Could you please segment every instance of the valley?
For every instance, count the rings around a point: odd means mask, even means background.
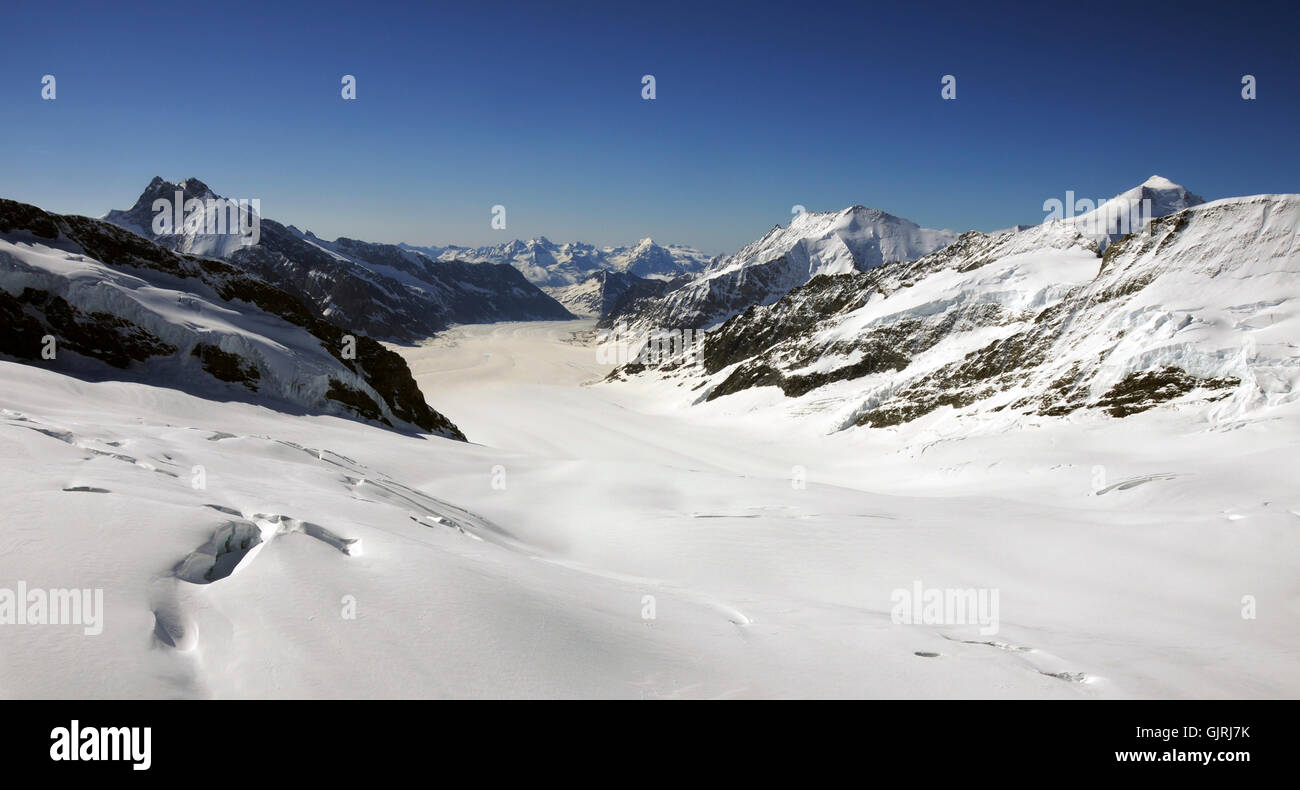
[[[1268,698],[1300,695],[1297,568],[1300,516],[1293,466],[1300,446],[1294,334],[1295,197],[1262,195],[1188,206],[1105,248],[1060,221],[1005,234],[966,233],[950,243],[894,217],[858,207],[796,220],[692,281],[590,279],[567,295],[600,318],[542,320],[568,313],[507,264],[442,262],[394,245],[322,239],[268,220],[253,252],[208,258],[222,241],[200,235],[150,240],[117,225],[5,201],[0,217],[0,300],[14,327],[0,360],[1,578],[101,603],[93,637],[74,622],[32,627],[0,642],[0,697],[332,698],[399,697],[762,698]],[[599,339],[612,320],[691,334],[692,356],[633,366]],[[912,236],[922,245],[897,262],[880,250]],[[365,316],[382,342],[345,330],[349,316]]]

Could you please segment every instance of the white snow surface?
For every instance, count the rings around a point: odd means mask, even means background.
[[[931,419],[891,431],[855,430],[824,436],[821,413],[776,415],[765,389],[686,409],[693,394],[669,380],[587,386],[607,372],[592,346],[570,339],[591,322],[467,325],[404,353],[432,405],[455,421],[475,443],[409,436],[334,417],[288,415],[247,403],[219,403],[139,383],[91,383],[29,365],[0,362],[0,586],[103,588],[106,609],[103,634],[88,637],[80,627],[0,625],[0,696],[7,697],[1063,697],[1294,697],[1300,694],[1300,501],[1294,476],[1300,429],[1293,400],[1241,418],[1212,419],[1165,408],[1127,418],[1042,419],[948,435]],[[928,588],[993,588],[1000,592],[1000,630],[990,637],[971,626],[901,625],[891,622],[891,593],[918,581]],[[1255,620],[1241,617],[1246,594],[1259,601]]]

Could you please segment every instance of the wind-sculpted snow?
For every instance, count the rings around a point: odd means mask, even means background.
[[[945,246],[957,237],[952,231],[927,229],[875,209],[856,206],[836,212],[798,214],[787,227],[777,227],[736,253],[716,260],[699,276],[658,297],[626,304],[621,312],[609,316],[610,320],[622,320],[635,329],[654,327],[682,329],[708,328],[754,305],[767,305],[816,276],[870,270],[887,262],[910,260]]]
[[[288,294],[222,262],[174,253],[105,221],[51,215],[31,206],[0,200],[0,309],[8,329],[0,341],[0,352],[56,370],[96,378],[127,378],[183,389],[217,399],[241,398],[276,408],[360,417],[400,428],[463,438],[456,426],[428,406],[401,358],[369,337],[346,333]]]
[[[945,408],[961,414],[990,413],[1063,416],[1080,409],[1098,409],[1118,418],[1173,401],[1197,404],[1222,419],[1295,400],[1300,379],[1300,254],[1295,247],[1300,221],[1300,197],[1263,195],[1198,205],[1157,220],[1099,252],[1098,242],[1067,220],[989,237],[972,231],[945,249],[911,262],[885,264],[868,272],[818,277],[771,305],[753,307],[707,335],[696,365],[671,361],[659,373],[686,380],[704,403],[756,387],[777,387],[786,396],[801,401],[790,408],[823,410],[833,430],[855,426],[892,427]]]
[[[111,387],[97,412],[51,418],[10,409],[0,410],[0,449],[29,446],[41,459],[29,472],[44,480],[42,489],[66,480],[59,491],[71,497],[94,493],[106,499],[103,512],[85,512],[58,537],[66,550],[45,556],[85,569],[73,535],[81,525],[107,537],[107,546],[90,537],[81,547],[119,572],[129,566],[139,575],[114,576],[109,599],[119,606],[127,599],[141,611],[120,608],[109,618],[109,645],[150,647],[149,638],[185,657],[155,691],[163,694],[179,681],[188,695],[202,695],[208,677],[231,673],[227,694],[239,695],[239,671],[231,671],[230,657],[250,648],[229,633],[229,623],[211,610],[230,594],[242,602],[228,613],[263,604],[239,591],[261,564],[278,564],[316,544],[331,551],[319,564],[324,575],[346,573],[337,563],[364,562],[363,537],[383,529],[376,551],[381,557],[393,549],[388,539],[420,544],[420,533],[436,530],[518,551],[510,534],[487,519],[410,486],[369,465],[341,453],[280,438],[207,430],[154,421],[138,400],[123,411],[114,410],[115,395],[145,393],[144,402],[186,404],[188,420],[203,421],[201,403],[180,394],[124,383],[55,385],[62,393]],[[0,362],[5,372],[7,402],[36,382],[47,388],[56,374]],[[140,668],[119,665],[119,655],[105,661],[113,673],[95,694],[111,696]],[[233,403],[206,410],[211,415],[240,410],[256,415],[259,411]],[[24,572],[38,573],[36,557],[27,556]],[[418,439],[389,432],[397,441],[425,444]],[[196,679],[178,681],[179,676],[197,672]],[[76,395],[70,402],[95,403]]]

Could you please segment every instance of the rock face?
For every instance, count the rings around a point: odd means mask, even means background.
[[[623,303],[642,298],[661,295],[674,287],[669,281],[644,278],[633,274],[602,270],[592,274],[579,283],[561,288],[547,288],[548,292],[574,315],[604,319],[618,311]]]
[[[948,245],[957,237],[954,232],[922,228],[909,221],[875,209],[855,206],[836,212],[798,214],[787,227],[778,227],[734,254],[717,259],[702,274],[658,297],[627,305],[625,311],[611,316],[637,328],[696,329],[714,326],[753,305],[768,305],[793,289],[820,275],[867,271],[891,261],[910,260]]]
[[[971,231],[944,249],[914,261],[888,263],[865,272],[818,276],[770,305],[751,307],[706,336],[695,360],[671,359],[648,375],[679,377],[709,402],[759,387],[775,387],[801,409],[824,411],[832,428],[897,426],[937,412],[957,416],[981,414],[1059,416],[1091,408],[1118,418],[1176,401],[1230,416],[1300,398],[1300,259],[1300,195],[1260,195],[1193,206],[1157,220],[1100,251],[1098,242],[1067,220],[990,236]],[[636,374],[637,366],[614,372],[615,379]]]
[[[220,198],[201,181],[191,178],[176,184],[155,177],[130,210],[109,212],[105,219],[176,252],[221,259],[300,298],[335,323],[378,338],[408,343],[429,337],[455,323],[568,319],[570,313],[509,266],[437,261],[420,252],[394,245],[369,243],[345,238],[330,242],[262,217],[256,244],[244,244],[237,233],[207,233],[218,224],[176,232],[154,233],[155,200],[173,201],[177,191],[186,199],[215,200]]]
[[[33,206],[0,199],[0,312],[9,331],[0,336],[0,353],[22,361],[92,378],[124,378],[184,390],[204,397],[251,400],[272,408],[323,413],[368,420],[403,430],[416,430],[463,440],[464,436],[448,419],[429,407],[401,357],[369,337],[351,332],[321,316],[316,306],[227,262],[172,251],[104,220],[49,214]]]

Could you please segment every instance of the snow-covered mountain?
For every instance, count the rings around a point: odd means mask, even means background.
[[[737,252],[715,260],[700,276],[660,297],[635,303],[627,312],[611,317],[640,327],[701,328],[717,324],[753,305],[768,304],[815,276],[869,270],[891,261],[910,260],[948,245],[958,236],[953,231],[928,229],[876,209],[856,205],[837,212],[806,212],[796,215],[786,227],[778,226]]]
[[[343,328],[320,317],[310,305],[228,263],[169,250],[106,221],[49,214],[33,206],[0,199],[0,309],[7,331],[0,335],[0,353],[51,370],[88,378],[134,380],[193,393],[215,400],[245,400],[288,411],[331,414],[374,421],[394,427],[464,439],[448,419],[429,408],[402,358],[366,335],[351,335]]]
[[[580,283],[592,274],[601,271],[611,271],[646,278],[669,279],[702,271],[710,262],[710,257],[696,249],[681,245],[660,245],[648,237],[632,246],[599,247],[583,242],[554,243],[545,237],[529,240],[515,240],[497,245],[477,247],[423,247],[401,244],[404,249],[417,251],[443,261],[508,264],[519,270],[531,282],[541,287],[560,288]]]
[[[587,275],[581,282],[557,288],[549,288],[548,292],[574,315],[582,317],[599,317],[605,314],[612,305],[627,289],[631,282],[644,279],[633,276],[607,270],[600,270]]]
[[[1065,415],[1090,408],[1118,418],[1168,403],[1188,404],[1223,418],[1275,406],[1300,398],[1300,254],[1296,244],[1300,207],[1299,195],[1258,195],[1191,206],[1154,221],[1105,249],[1070,221],[1052,221],[1022,232],[991,235],[969,232],[948,247],[914,261],[891,263],[863,272],[818,277],[770,305],[754,307],[706,336],[696,362],[675,358],[659,372],[684,379],[701,403],[762,387],[778,393],[777,409],[824,414],[827,431],[862,426],[885,428],[925,418],[980,415],[1004,420]],[[640,370],[633,365],[615,377]]]
[[[922,228],[914,223],[879,210],[857,205],[835,212],[801,212],[786,226],[776,226],[764,236],[731,255],[725,256],[712,265],[705,274],[710,277],[767,262],[783,256],[804,269],[805,280],[820,274],[836,274],[868,270],[889,261],[910,260],[951,243],[958,236],[951,231]]]
[[[531,320],[563,320],[569,312],[507,265],[483,266],[454,261],[437,261],[419,251],[343,238],[330,242],[261,216],[256,244],[245,244],[238,233],[208,233],[207,229],[222,227],[215,223],[201,228],[179,228],[177,232],[154,233],[155,200],[173,201],[177,191],[187,200],[213,201],[220,198],[205,183],[193,178],[175,184],[155,176],[131,209],[109,211],[105,219],[177,252],[225,260],[307,301],[332,321],[382,339],[410,342],[426,338],[454,323]]]
[[[561,287],[549,287],[544,289],[576,316],[604,319],[623,310],[625,305],[638,299],[659,296],[689,281],[692,276],[684,275],[674,280],[641,277],[625,272],[602,270],[591,274],[577,284]]]
[[[1164,177],[1154,174],[1142,184],[1126,191],[1100,204],[1093,210],[1066,219],[1096,241],[1102,250],[1110,243],[1117,240],[1128,233],[1137,231],[1143,221],[1162,217],[1205,202],[1202,198]]]

